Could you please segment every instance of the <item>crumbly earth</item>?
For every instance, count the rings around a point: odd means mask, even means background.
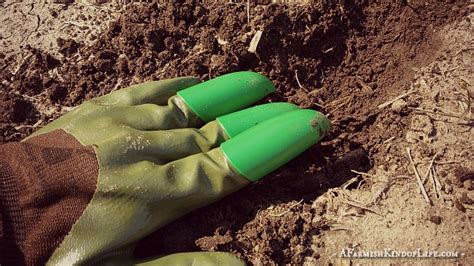
[[[4,2],[1,11],[1,38],[0,143],[18,140],[87,99],[139,82],[185,75],[197,76],[204,80],[226,73],[241,70],[256,70],[274,81],[278,92],[265,101],[286,101],[327,113],[334,125],[334,131],[323,141],[263,180],[210,206],[190,214],[159,230],[136,248],[136,256],[141,257],[162,253],[203,250],[232,252],[251,264],[382,263],[416,262],[473,264],[474,260],[472,237],[473,207],[473,167],[472,108],[470,104],[473,97],[472,43],[473,5],[462,1],[428,4],[411,1],[383,1],[376,3],[361,1],[317,1],[311,4],[263,4],[229,3],[186,1],[156,4],[133,3],[122,6],[116,4],[94,5],[79,0],[66,6],[31,4]],[[460,256],[449,259],[380,259],[340,258],[344,248],[359,251],[391,249],[402,251],[416,250],[457,251]],[[249,52],[250,42],[258,30],[263,32],[255,52]],[[426,192],[426,198],[422,195],[415,174],[415,167]],[[38,22],[18,24],[20,20]]]

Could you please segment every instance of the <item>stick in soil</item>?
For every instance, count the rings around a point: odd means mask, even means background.
[[[203,50],[198,51],[200,52],[194,53],[188,57],[183,60],[182,63],[183,63],[195,58],[195,57],[200,55],[209,51],[208,49],[201,49]]]
[[[339,226],[341,225],[337,223],[335,223],[329,226],[329,227],[331,231],[350,231],[352,232],[353,230],[343,226]]]
[[[256,53],[257,48],[263,32],[261,30],[257,30],[251,41],[249,46],[248,51],[252,53]]]
[[[376,176],[367,173],[358,171],[351,169],[350,171],[356,174],[358,174],[362,176],[374,177]]]
[[[416,90],[410,90],[390,100],[379,105],[378,106],[379,109],[382,109],[390,105],[396,101],[405,97],[414,92]]]
[[[344,183],[341,187],[343,188],[341,189],[347,189],[347,187],[351,185],[356,182],[357,182],[358,178],[356,177],[354,177]]]
[[[340,104],[329,112],[328,112],[326,116],[329,117],[339,109],[344,106],[348,104],[352,99],[353,98],[348,97],[347,101],[344,102]]]
[[[428,196],[421,180],[420,174],[419,173],[417,167],[416,167],[411,155],[411,150],[408,146],[406,149],[410,161],[414,170],[416,179],[422,194],[426,202],[431,205],[431,202]]]
[[[295,70],[295,78],[297,82],[298,86],[306,92],[308,91],[302,86],[302,84],[300,83],[300,79],[299,81],[297,70]]]
[[[29,54],[25,57],[24,57],[22,61],[12,73],[13,76],[15,76],[28,60],[32,55],[33,54]]]
[[[429,178],[432,183],[432,186],[434,191],[436,195],[436,198],[440,198],[440,195],[437,183],[434,178],[433,169],[431,169],[433,168],[429,169]]]
[[[441,184],[437,176],[437,174],[434,166],[431,170],[431,173],[435,182],[436,186],[436,191],[438,198],[441,198],[442,196]]]
[[[439,198],[439,194],[437,191],[436,183],[435,182],[434,178],[432,174],[432,170],[433,164],[435,160],[439,153],[437,151],[430,162],[430,163],[425,174],[425,179],[429,179],[432,185],[433,191],[436,193],[437,197],[438,198]]]
[[[344,203],[353,207],[359,208],[373,213],[380,216],[384,216],[382,214],[375,210],[371,208],[365,206],[361,204],[347,200],[345,200]]]
[[[247,24],[250,24],[250,0],[247,0],[246,10],[247,12]]]
[[[469,121],[473,121],[473,119],[469,118],[464,118],[462,115],[456,114],[447,113],[441,110],[437,107],[435,107],[439,112],[432,111],[419,108],[417,108],[409,107],[409,109],[424,113],[434,114],[437,115],[450,117],[457,118],[463,120]]]

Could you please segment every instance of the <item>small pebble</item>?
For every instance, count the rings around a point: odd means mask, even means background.
[[[464,188],[468,190],[473,190],[472,180],[468,179],[469,180],[465,180],[463,183]]]
[[[440,216],[434,215],[430,217],[430,221],[435,224],[437,224],[437,225],[441,223],[442,220]]]
[[[449,194],[453,191],[453,189],[452,185],[448,184],[446,184],[445,187],[445,192]]]
[[[467,211],[466,210],[466,208],[464,206],[459,200],[455,199],[454,202],[454,206],[459,210],[463,212]]]
[[[466,192],[463,192],[459,200],[461,203],[471,205],[474,203],[472,199],[468,196]]]
[[[453,202],[450,200],[446,200],[445,202],[447,206],[451,208],[452,207],[454,206]]]

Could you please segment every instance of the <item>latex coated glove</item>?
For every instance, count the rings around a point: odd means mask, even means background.
[[[275,170],[320,140],[330,129],[330,123],[324,115],[313,110],[302,110],[289,103],[271,103],[238,111],[254,103],[274,91],[274,87],[268,79],[254,72],[236,72],[202,83],[194,78],[181,78],[145,83],[120,90],[84,103],[35,133],[23,142],[4,145],[0,151],[0,163],[4,171],[0,173],[0,195],[4,233],[5,263],[21,260],[27,264],[135,264],[132,253],[136,243],[155,230],[191,211],[216,201]],[[157,265],[182,264],[238,264],[243,262],[229,254],[216,252],[212,253],[186,253],[167,256],[148,262]]]

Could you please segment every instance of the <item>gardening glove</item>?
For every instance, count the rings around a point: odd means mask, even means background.
[[[178,78],[135,85],[86,102],[33,134],[21,143],[9,143],[0,147],[0,193],[1,221],[3,225],[2,265],[25,264],[135,264],[132,253],[137,242],[159,228],[191,211],[211,203],[261,178],[287,162],[320,140],[330,129],[330,123],[324,115],[312,110],[302,110],[289,103],[270,103],[242,110],[275,90],[273,84],[266,78],[254,72],[238,72],[219,77],[203,83],[193,78]],[[238,264],[243,262],[229,253],[177,253],[149,261],[144,265],[197,264]]]

